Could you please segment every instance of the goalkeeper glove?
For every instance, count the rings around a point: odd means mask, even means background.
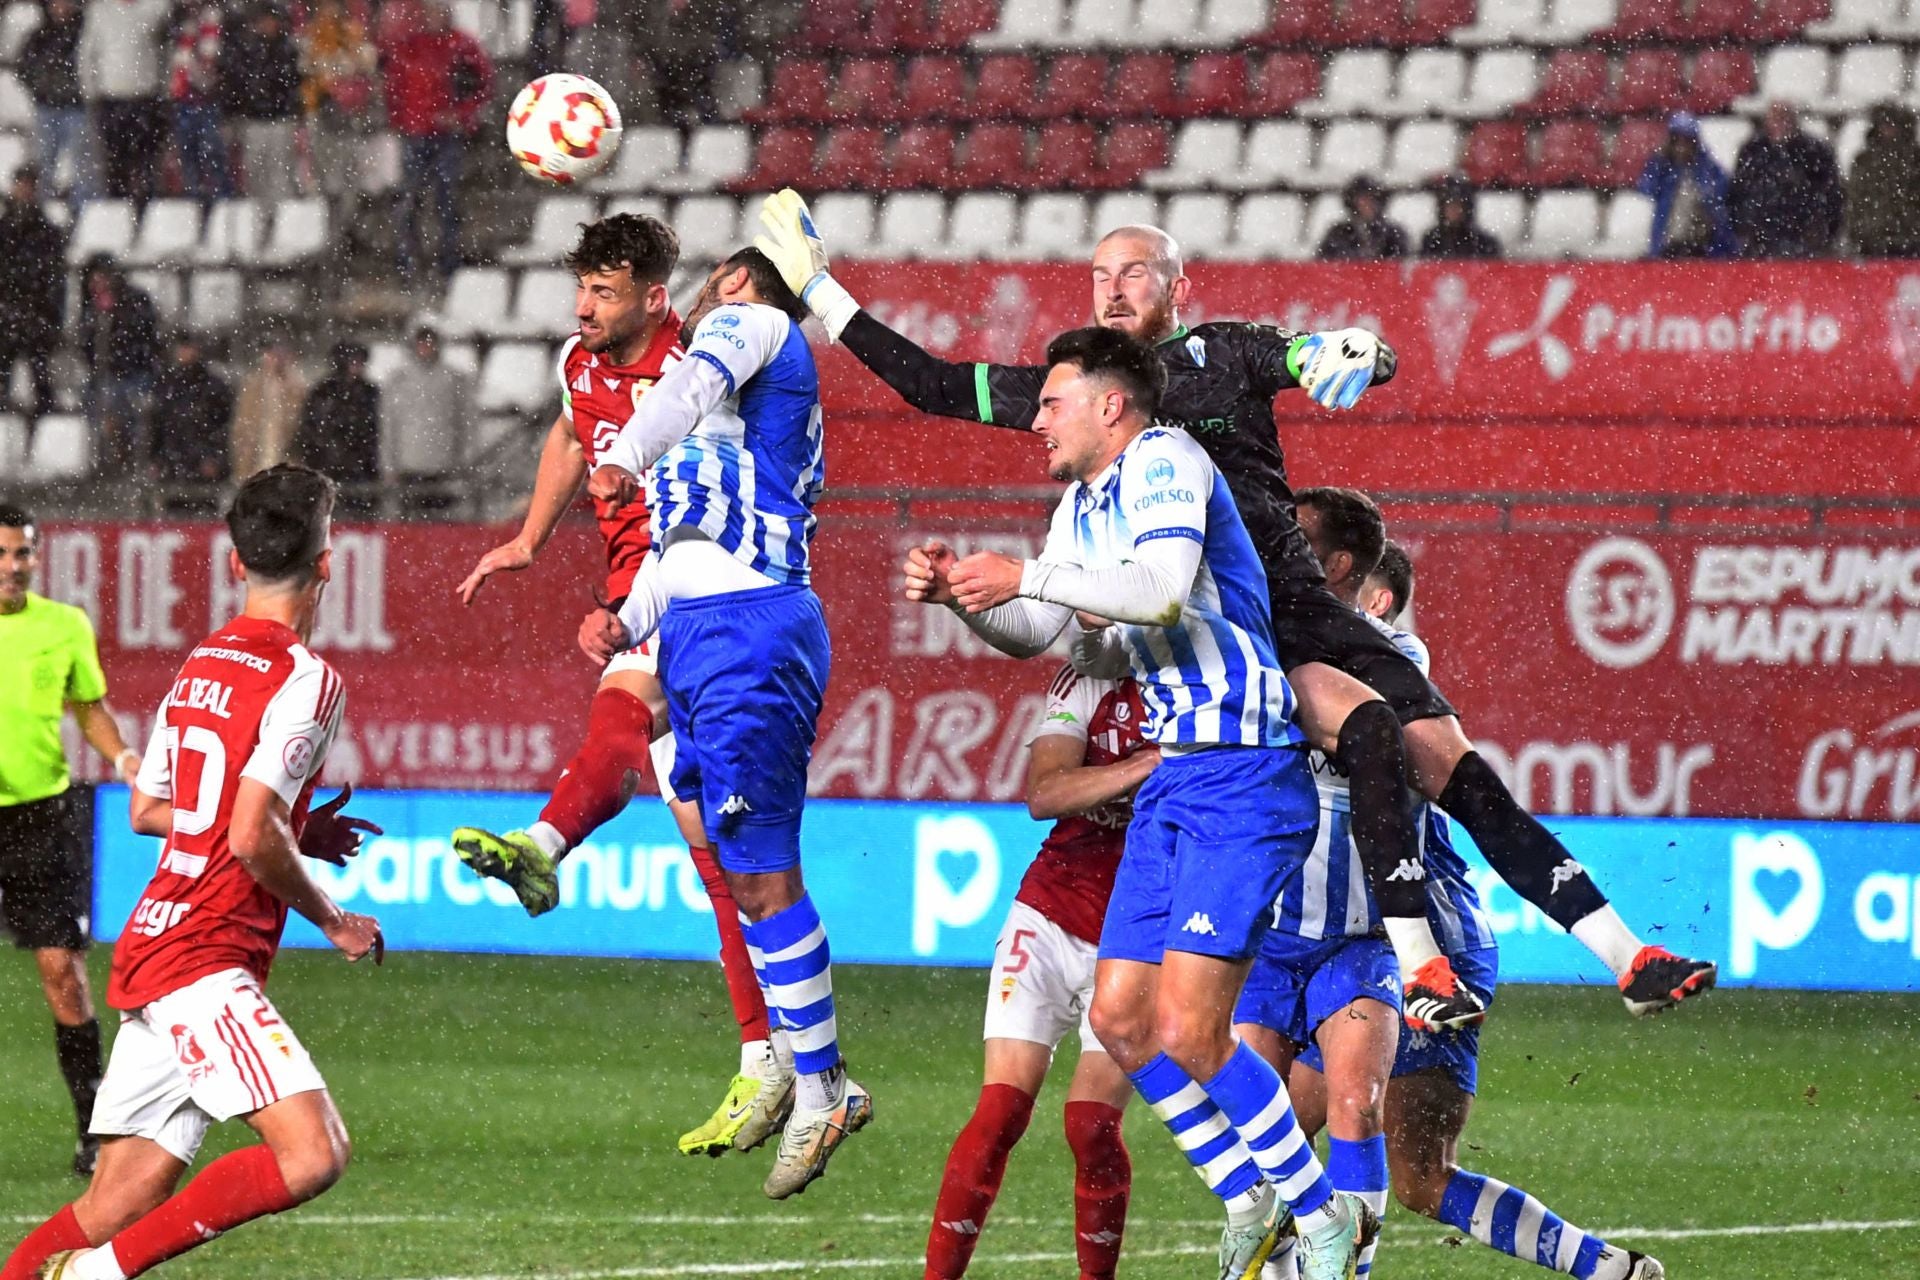
[[[785,281],[824,325],[830,341],[837,341],[842,330],[860,306],[829,273],[826,249],[803,198],[789,187],[765,198],[760,217],[764,231],[755,237],[754,245],[776,265]]]
[[[1363,329],[1349,328],[1331,332],[1309,334],[1296,341],[1289,353],[1289,366],[1299,384],[1315,402],[1329,409],[1350,409],[1381,370],[1383,354],[1391,367],[1391,351],[1373,334]]]

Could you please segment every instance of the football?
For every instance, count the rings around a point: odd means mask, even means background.
[[[621,114],[611,95],[599,83],[581,76],[559,73],[542,76],[523,87],[508,111],[507,140],[512,153],[525,172],[546,183],[569,184],[587,179],[605,170],[616,156],[622,133]]]

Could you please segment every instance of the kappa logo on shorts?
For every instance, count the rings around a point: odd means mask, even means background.
[[[722,817],[754,812],[750,804],[743,795],[736,793],[728,796],[718,810]]]
[[[1387,877],[1387,881],[1420,881],[1425,879],[1425,873],[1423,865],[1419,861],[1412,859],[1402,859],[1396,867]]]
[[[1208,936],[1217,936],[1215,927],[1208,914],[1198,912],[1194,912],[1182,927],[1182,932]]]
[[[1550,895],[1557,892],[1562,885],[1569,883],[1584,873],[1584,867],[1570,856],[1552,869],[1551,877]]]

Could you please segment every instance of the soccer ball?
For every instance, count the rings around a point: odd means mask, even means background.
[[[601,85],[582,76],[550,73],[527,84],[515,98],[508,112],[507,141],[514,157],[528,174],[547,183],[568,184],[596,176],[611,164],[623,135],[620,113],[611,95]]]

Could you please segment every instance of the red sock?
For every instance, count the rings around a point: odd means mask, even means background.
[[[624,787],[628,770],[649,774],[653,716],[643,701],[632,693],[617,688],[601,688],[591,701],[586,737],[562,773],[539,817],[559,831],[571,847],[580,844],[596,829],[619,813],[630,794]]]
[[[689,851],[713,906],[720,942],[720,958],[734,1014],[741,1030],[742,1043],[769,1039],[769,1021],[767,1009],[741,929],[737,905],[727,884],[724,873],[711,849],[690,845]]]
[[[91,1244],[77,1221],[72,1205],[68,1205],[28,1235],[0,1267],[0,1280],[30,1280],[34,1273],[47,1258],[58,1252],[86,1248]]]
[[[925,1280],[956,1280],[964,1274],[978,1242],[981,1228],[1000,1189],[1009,1153],[1027,1128],[1034,1101],[1033,1097],[1007,1084],[984,1085],[972,1116],[954,1142],[947,1161],[927,1245]]]
[[[262,1144],[235,1151],[212,1162],[182,1190],[114,1237],[110,1245],[122,1270],[130,1278],[211,1240],[214,1236],[255,1219],[290,1209],[297,1203],[290,1194],[271,1150]]]
[[[1065,1108],[1065,1132],[1076,1161],[1075,1196],[1076,1247],[1082,1280],[1111,1280],[1115,1273],[1129,1203],[1131,1164],[1122,1134],[1122,1111],[1097,1101],[1069,1101]]]

